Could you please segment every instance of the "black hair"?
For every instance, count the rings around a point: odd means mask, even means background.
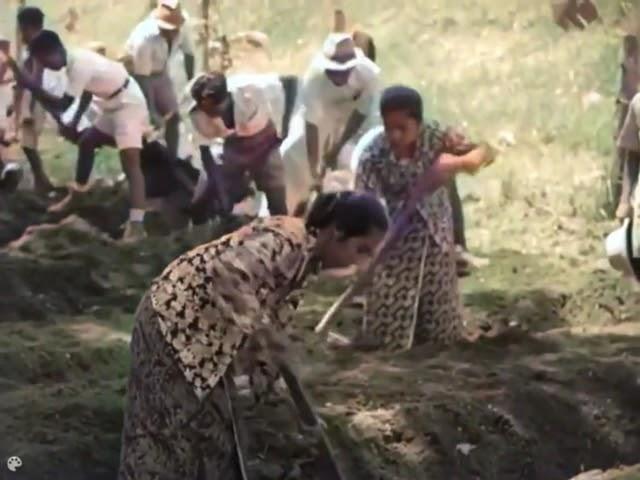
[[[386,113],[402,111],[420,123],[423,121],[423,102],[420,94],[416,89],[401,85],[389,86],[383,91],[380,102],[380,112],[383,117]]]
[[[344,239],[366,235],[374,229],[387,231],[389,223],[385,209],[381,203],[375,196],[365,193],[358,193],[351,191],[320,194],[314,202],[306,219],[306,229],[315,231],[332,226],[341,233]]]
[[[59,49],[64,49],[64,46],[58,34],[50,30],[42,30],[39,34],[35,36],[29,44],[29,52],[34,55],[47,54]]]
[[[22,28],[27,27],[31,27],[37,29],[42,29],[44,24],[44,14],[40,8],[34,7],[22,7],[18,12],[17,17],[17,21],[18,25]]]
[[[219,103],[224,100],[228,94],[228,90],[226,76],[220,72],[216,72],[203,75],[196,79],[191,88],[191,95],[194,100],[198,102],[206,98],[211,98],[214,102]]]

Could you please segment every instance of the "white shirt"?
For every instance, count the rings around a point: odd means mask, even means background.
[[[240,74],[227,77],[227,84],[234,103],[234,111],[235,129],[227,129],[221,119],[209,117],[203,112],[192,105],[190,111],[190,115],[195,132],[194,141],[200,146],[210,145],[213,140],[227,136],[233,133],[237,135],[247,137],[261,132],[271,121],[280,135],[285,107],[285,93],[278,74]],[[191,89],[192,81],[187,90]]]
[[[380,89],[380,68],[367,57],[361,56],[358,63],[351,72],[347,84],[343,86],[336,86],[325,73],[319,53],[304,77],[301,94],[305,121],[317,125],[339,121],[346,121],[355,110],[367,116],[375,114],[377,107],[377,101]]]
[[[123,87],[129,76],[124,66],[120,63],[109,59],[92,51],[84,49],[76,49],[68,53],[66,73],[68,83],[66,89],[67,93],[77,98],[85,91],[91,93],[98,99],[107,100]]]
[[[168,68],[169,63],[178,50],[182,50],[185,54],[193,55],[193,46],[187,29],[184,24],[170,47],[168,42],[161,34],[157,21],[150,15],[134,28],[126,43],[125,50],[132,57],[134,74],[144,76],[165,72]]]

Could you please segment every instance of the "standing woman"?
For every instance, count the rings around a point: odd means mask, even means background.
[[[374,343],[389,349],[405,349],[421,343],[449,343],[460,337],[462,325],[462,313],[459,295],[451,207],[446,185],[420,202],[411,218],[407,232],[390,251],[384,263],[376,270],[365,307],[364,332]],[[392,217],[401,209],[417,179],[438,160],[441,153],[460,141],[434,124],[423,123],[423,103],[417,90],[402,86],[392,86],[383,91],[380,107],[385,127],[362,153],[356,176],[356,189],[375,193],[385,201]],[[480,151],[478,155],[459,157],[447,155],[456,165],[456,171],[475,171],[486,157]]]
[[[236,355],[246,342],[257,335],[268,339],[287,325],[297,301],[291,294],[302,287],[306,277],[317,271],[364,265],[370,260],[388,227],[385,209],[374,196],[349,192],[319,195],[305,222],[291,217],[272,217],[257,220],[235,232],[184,254],[169,265],[162,275],[156,279],[138,307],[131,343],[132,362],[123,435],[119,480],[148,480],[160,478],[237,480],[239,474],[229,411],[226,402],[226,375]]]

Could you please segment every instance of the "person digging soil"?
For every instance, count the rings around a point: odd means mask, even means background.
[[[282,332],[290,322],[289,314],[299,301],[292,293],[303,287],[304,280],[315,272],[331,269],[342,269],[356,265],[362,268],[372,258],[388,227],[388,221],[383,205],[371,195],[342,192],[318,196],[305,222],[292,217],[272,217],[255,221],[232,234],[197,248],[179,257],[155,280],[138,307],[131,343],[131,366],[123,431],[119,480],[156,479],[161,471],[164,478],[231,480],[241,478],[242,452],[234,438],[234,429],[229,425],[237,419],[229,405],[229,386],[232,382],[230,365],[247,342],[263,341],[264,353],[278,364],[283,356]]]

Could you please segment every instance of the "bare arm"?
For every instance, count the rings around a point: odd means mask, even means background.
[[[91,93],[85,91],[82,95],[77,109],[71,122],[70,127],[75,130],[77,128],[82,117],[85,113],[91,103],[93,96]]]
[[[358,272],[357,278],[354,282],[331,307],[316,327],[314,332],[319,333],[326,329],[337,313],[346,304],[369,283],[375,269],[384,259],[395,243],[404,233],[418,202],[438,189],[447,184],[456,173],[463,172],[473,174],[479,169],[492,163],[496,155],[496,151],[487,144],[475,147],[469,152],[463,155],[441,154],[436,162],[428,168],[416,182],[412,189],[409,197],[398,214],[393,218],[391,227],[374,257],[365,268]]]
[[[39,86],[38,82],[28,74],[20,69],[15,60],[9,57],[8,59],[8,63],[13,72],[19,86],[29,90],[32,94],[34,98],[38,101],[50,112],[60,113],[66,110],[73,102],[73,97],[69,95],[65,95],[62,97],[57,97],[52,95]]]
[[[134,74],[133,76],[136,81],[139,85],[147,102],[149,109],[153,119],[153,114],[156,112],[151,112],[153,106],[151,101],[150,90],[150,86],[149,84],[150,76]]]
[[[188,81],[192,80],[194,76],[195,72],[195,56],[192,54],[188,53],[184,53],[184,63],[186,76]]]
[[[139,85],[141,89],[146,100],[149,112],[150,120],[154,127],[159,128],[163,124],[162,119],[156,109],[151,95],[150,76],[146,75],[134,74],[133,76],[136,81]]]
[[[349,118],[346,126],[339,140],[334,148],[336,153],[340,151],[356,134],[360,129],[364,123],[366,116],[358,110],[354,110],[354,111]]]

